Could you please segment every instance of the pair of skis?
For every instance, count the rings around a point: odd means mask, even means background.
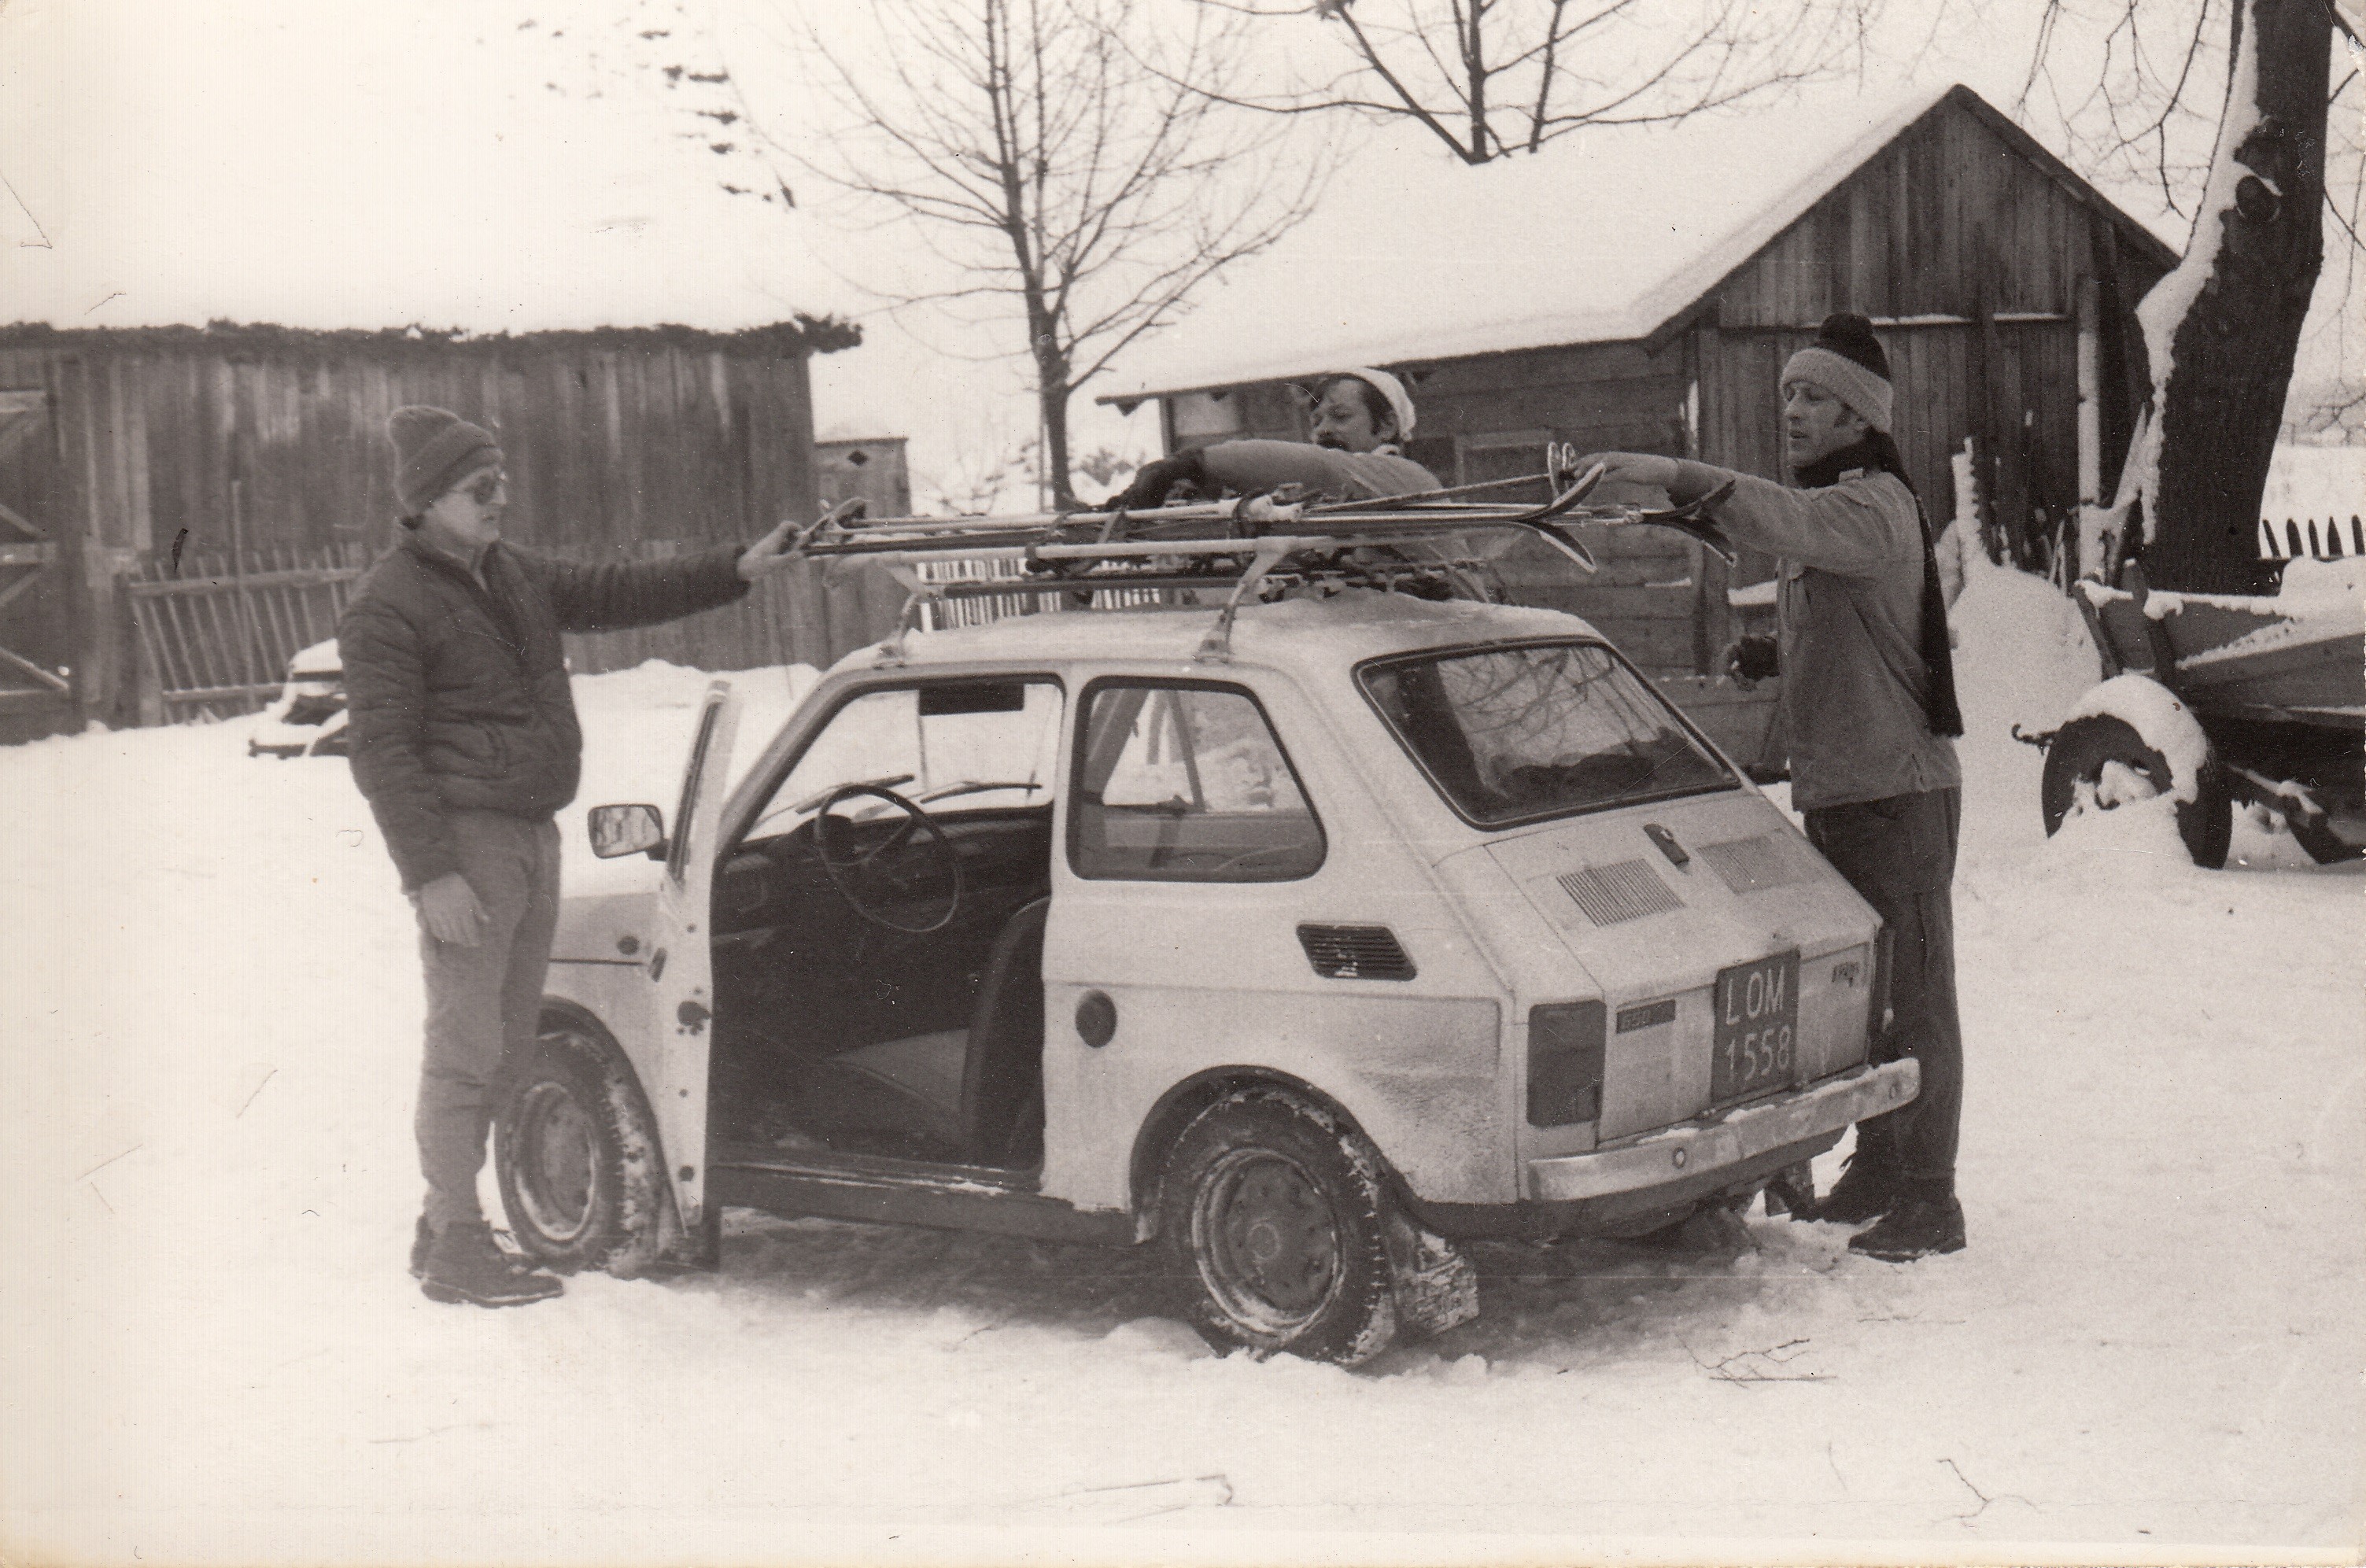
[[[859,502],[841,502],[795,536],[788,552],[816,557],[892,554],[908,556],[1015,555],[1044,562],[1163,555],[1209,555],[1261,542],[1338,548],[1387,545],[1477,531],[1511,529],[1537,536],[1590,573],[1598,563],[1571,527],[1584,523],[1671,527],[1698,541],[1731,565],[1735,548],[1708,515],[1730,490],[1730,483],[1692,502],[1666,508],[1587,502],[1606,471],[1599,464],[1579,476],[1568,472],[1556,447],[1553,472],[1407,494],[1335,502],[1303,500],[1292,488],[1230,502],[1184,504],[1140,511],[1092,510],[1000,517],[938,518],[862,518]],[[1517,506],[1463,499],[1478,491],[1541,479],[1557,487],[1553,499],[1540,505]]]

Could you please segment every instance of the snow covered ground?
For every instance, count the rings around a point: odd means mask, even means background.
[[[1969,739],[1966,856],[1956,889],[1970,1073],[1961,1167],[1969,1249],[1904,1267],[1851,1257],[1841,1230],[1753,1217],[1746,1244],[1671,1253],[1627,1244],[1483,1250],[1482,1319],[1358,1370],[1214,1356],[1171,1319],[1131,1258],[997,1238],[733,1215],[721,1273],[651,1282],[578,1277],[559,1303],[496,1314],[426,1303],[401,1266],[419,1193],[410,1127],[421,1003],[411,914],[344,762],[250,761],[242,724],[64,738],[0,752],[0,1558],[11,1562],[911,1562],[1714,1560],[2354,1560],[2361,1540],[2361,1377],[2366,1371],[2366,1046],[2360,866],[2320,870],[2257,823],[2240,824],[2230,870],[2190,866],[2162,802],[2039,833],[2036,753],[2005,738],[2011,718],[2048,728],[2092,675],[2074,615],[2043,583],[1981,570],[1959,609]],[[704,676],[654,666],[578,682],[593,749],[583,799],[671,799],[675,763]],[[775,725],[807,672],[754,672],[747,742]]]

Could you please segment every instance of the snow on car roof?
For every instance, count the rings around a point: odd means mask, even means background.
[[[473,335],[671,325],[724,333],[837,311],[842,290],[816,259],[806,213],[721,188],[727,166],[689,118],[627,81],[606,80],[601,60],[631,46],[579,0],[497,16],[468,0],[417,0],[400,6],[323,5],[312,0],[223,0],[201,6],[84,0],[74,5],[7,7],[0,17],[0,321],[86,330],[239,322],[317,331],[419,328]]]
[[[1231,640],[1232,662],[1273,667],[1340,667],[1384,654],[1482,639],[1594,635],[1586,622],[1560,611],[1465,601],[1426,601],[1368,589],[1349,589],[1330,596],[1245,605],[1236,619]],[[1010,616],[979,626],[911,635],[906,645],[907,661],[912,668],[991,661],[1193,663],[1203,640],[1216,623],[1217,608],[1203,606],[1157,606]],[[839,668],[868,668],[875,661],[877,644],[848,655]]]

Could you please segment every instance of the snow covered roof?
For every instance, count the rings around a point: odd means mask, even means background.
[[[132,0],[17,0],[0,22],[0,322],[90,330],[257,322],[310,331],[411,327],[479,334],[670,325],[725,333],[843,311],[837,286],[809,255],[803,212],[720,188],[725,162],[651,93],[594,51],[593,0],[491,7],[470,0],[211,0],[199,6]]]
[[[1268,252],[1230,270],[1189,319],[1120,362],[1107,402],[1311,375],[1327,369],[1650,336],[1716,286],[1913,123],[1952,96],[2010,130],[2010,123],[1967,87],[1955,86],[1877,98],[1828,96],[1760,113],[1703,115],[1677,125],[1607,127],[1544,150],[1473,167],[1392,144],[1346,171],[1315,214]]]

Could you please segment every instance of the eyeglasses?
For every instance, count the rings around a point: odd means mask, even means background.
[[[506,473],[499,469],[490,469],[484,472],[464,489],[464,493],[479,505],[491,505],[506,487]]]

